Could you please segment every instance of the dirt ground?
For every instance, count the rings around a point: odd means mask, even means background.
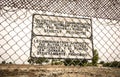
[[[100,67],[87,67],[73,66],[69,66],[55,65],[51,66],[53,65],[13,65],[7,64],[9,65],[5,64],[7,65],[0,65],[0,77],[120,77],[120,68],[116,68]]]

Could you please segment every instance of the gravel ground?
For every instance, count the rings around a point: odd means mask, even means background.
[[[61,66],[57,65],[59,66],[55,65],[57,66],[53,65],[54,66],[50,65],[43,65],[45,66],[39,65],[0,65],[0,77],[120,77],[120,68],[116,68],[100,67],[88,67],[72,66],[65,66],[59,65]]]

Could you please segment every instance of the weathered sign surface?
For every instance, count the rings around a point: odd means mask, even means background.
[[[34,57],[39,57],[56,58],[78,58],[83,59],[81,58],[91,59],[92,57],[92,41],[91,37],[92,33],[91,26],[91,20],[87,18],[83,18],[69,17],[56,16],[44,15],[37,14],[33,15],[33,26],[32,33],[31,50],[31,56]]]
[[[91,23],[90,19],[82,19],[78,18],[62,17],[48,16],[42,15],[34,15],[33,20],[33,32],[37,35],[46,35],[55,36],[70,37],[83,37],[87,38],[88,36],[88,39],[91,35]]]

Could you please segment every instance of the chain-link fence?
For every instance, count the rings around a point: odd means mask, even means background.
[[[120,76],[119,72],[117,68],[119,67],[120,67],[120,36],[120,1],[118,0],[83,0],[84,1],[78,0],[16,0],[1,0],[0,3],[0,63],[3,64],[25,64],[23,65],[31,64],[35,65],[38,64],[46,65],[47,68],[53,67],[49,65],[56,65],[58,66],[54,66],[55,70],[51,70],[49,71],[50,75],[47,75],[47,74],[48,69],[46,70],[41,70],[46,74],[46,76],[43,73],[39,75],[39,77],[50,77],[48,76],[55,77],[98,77],[115,77]],[[118,67],[113,70],[116,75],[115,76],[103,67]],[[101,65],[102,67],[101,69],[97,69],[96,74],[98,75],[94,75],[93,72],[94,69],[96,65]],[[45,66],[40,66],[39,69],[44,67]],[[31,69],[29,66],[25,68]],[[102,71],[102,75],[98,73]],[[92,71],[92,73],[88,72],[88,71]],[[78,66],[82,66],[82,67],[78,67]],[[64,70],[61,68],[65,68]],[[57,70],[57,74],[56,76],[56,72]],[[64,76],[62,76],[63,74],[64,72]]]

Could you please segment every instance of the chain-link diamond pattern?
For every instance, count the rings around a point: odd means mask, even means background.
[[[26,67],[24,69],[28,71],[29,69],[33,74],[34,68],[33,70],[33,65],[39,64],[40,66],[35,66],[39,71],[40,72],[37,71],[39,75],[39,77],[106,77],[118,77],[120,76],[119,72],[120,62],[120,1],[118,0],[0,0],[0,63],[3,64],[5,62],[9,64],[13,63],[14,64],[22,64]],[[84,51],[88,54],[89,58],[85,57],[79,57],[81,55],[85,55],[83,54],[79,54],[79,56],[76,54],[73,58],[73,56],[66,55],[68,56],[62,56],[65,54],[69,54],[69,52],[75,52],[79,53],[83,52],[84,54]],[[57,54],[57,56],[53,56],[53,54],[46,52],[43,55],[41,51],[47,51],[47,50],[51,50],[55,52],[59,51],[59,49],[61,53]],[[97,64],[94,64],[93,56],[95,58],[98,54],[98,60]],[[77,30],[76,31],[76,32],[80,32],[82,33],[75,34],[77,33],[66,33],[67,29],[70,32],[74,32],[73,28]],[[77,28],[74,28],[75,27],[69,25],[70,22],[74,25],[78,24]],[[60,33],[55,32],[51,33],[49,29],[60,32]],[[103,68],[96,67],[92,67],[98,65],[101,64]],[[59,27],[55,26],[61,23],[63,27]],[[113,70],[112,68],[105,68],[107,67],[115,67],[117,68]],[[90,27],[86,29],[87,26],[83,23],[88,23],[86,24]],[[39,27],[40,28],[35,28],[38,23]],[[85,28],[85,32],[83,33],[80,30],[84,30]],[[38,15],[37,19],[36,21],[35,16]],[[13,67],[12,66],[12,65],[8,67],[6,67],[7,68]],[[69,27],[66,27],[66,24],[68,24]],[[19,68],[22,68],[17,65],[15,65]],[[44,30],[48,31],[46,34]],[[34,64],[32,65],[28,65],[27,67],[27,64]],[[79,26],[83,28],[79,29],[78,28],[80,27]],[[49,56],[45,55],[49,53]],[[47,73],[45,70],[47,67]],[[42,65],[48,65],[46,66],[41,66]],[[88,34],[84,34],[87,32],[88,32]],[[49,67],[53,68],[55,69],[49,69],[51,68]],[[82,26],[79,25],[82,23]],[[83,66],[87,66],[88,67],[83,67]],[[1,68],[5,68],[5,67],[0,67]],[[43,24],[46,23],[47,25]],[[39,25],[42,24],[41,26]],[[90,43],[85,43],[88,42]],[[82,44],[84,43],[85,45]],[[97,53],[94,52],[96,51]]]
[[[22,8],[29,9],[39,10],[43,11],[52,12],[61,13],[74,15],[81,16],[97,17],[106,18],[115,19],[119,19],[120,21],[120,13],[119,15],[120,9],[120,1],[118,0],[98,0],[100,1],[94,0],[1,0],[0,8],[4,8],[2,7],[6,6],[22,9]]]

